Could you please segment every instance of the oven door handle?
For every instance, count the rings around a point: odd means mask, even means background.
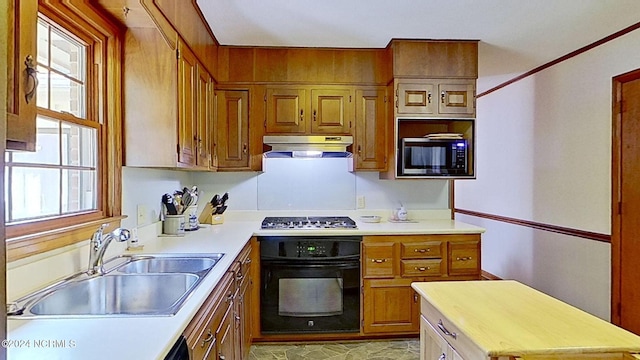
[[[303,262],[329,262],[346,261],[350,261],[359,262],[360,258],[359,254],[354,255],[340,256],[321,258],[323,257],[311,258],[301,258],[278,256],[262,256],[261,261],[271,261],[288,262],[286,263],[294,262],[298,263]]]
[[[271,268],[296,269],[332,269],[341,270],[359,268],[359,262],[337,263],[318,263],[298,262],[294,262],[296,263],[290,261],[286,262],[281,261],[275,262],[267,262],[263,261],[262,264],[263,267]]]

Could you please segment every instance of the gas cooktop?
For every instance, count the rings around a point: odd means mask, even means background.
[[[356,229],[357,227],[355,221],[348,217],[344,216],[335,217],[317,216],[316,217],[310,216],[308,217],[265,217],[261,225],[261,229],[269,229],[282,230],[289,229],[293,230],[306,229]]]

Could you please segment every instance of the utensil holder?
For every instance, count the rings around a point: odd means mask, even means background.
[[[185,234],[185,219],[184,215],[165,215],[165,218],[163,222],[163,234],[169,235],[184,236]]]

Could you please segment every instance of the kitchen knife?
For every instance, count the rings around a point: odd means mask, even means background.
[[[214,209],[215,208],[221,204],[219,203],[220,199],[218,194],[215,194],[211,200],[210,203]]]
[[[222,214],[226,211],[227,207],[226,205],[222,205],[224,206],[220,206],[216,208],[215,213],[216,214]]]
[[[226,201],[229,199],[229,195],[226,191],[220,200],[220,205],[225,205]]]

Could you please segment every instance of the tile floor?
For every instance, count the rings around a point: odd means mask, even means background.
[[[370,341],[360,341],[338,342],[296,344],[288,343],[264,344],[252,345],[249,360],[419,360],[419,339],[408,339],[406,340]]]

